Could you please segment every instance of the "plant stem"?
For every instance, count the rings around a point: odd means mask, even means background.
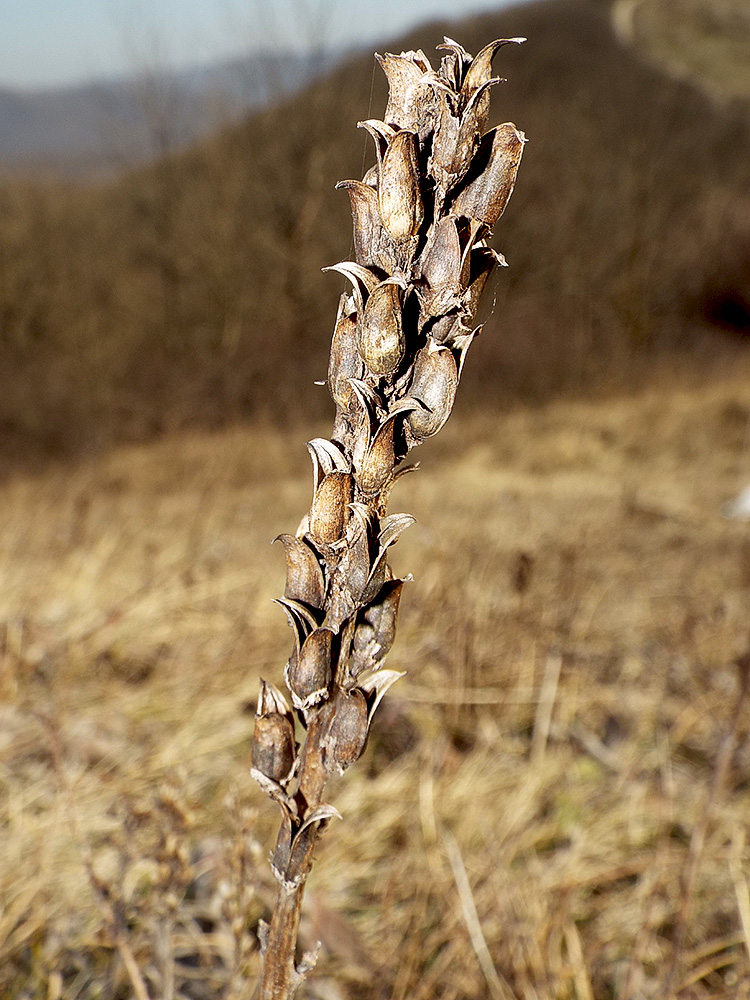
[[[287,559],[286,588],[280,603],[294,633],[294,647],[283,673],[293,706],[279,689],[262,680],[253,739],[253,776],[283,812],[271,865],[280,887],[271,922],[260,929],[264,961],[260,1000],[289,1000],[316,959],[313,954],[294,962],[302,899],[319,833],[337,811],[323,799],[329,775],[343,773],[364,752],[374,712],[386,691],[402,674],[382,668],[393,643],[403,579],[395,579],[387,561],[388,550],[415,518],[386,512],[395,480],[414,467],[400,464],[410,451],[442,428],[451,412],[466,353],[481,327],[472,325],[479,298],[492,270],[506,261],[486,243],[512,192],[525,138],[510,122],[487,131],[490,90],[500,80],[492,76],[492,58],[509,40],[492,41],[475,58],[446,37],[439,69],[434,71],[422,51],[377,57],[391,87],[384,120],[360,122],[374,139],[376,163],[361,180],[341,181],[351,203],[356,259],[332,266],[352,284],[351,294],[342,294],[333,336],[327,383],[337,409],[331,438],[308,442],[313,465],[313,501],[295,535],[280,535]],[[301,749],[295,741],[296,720],[307,730]]]

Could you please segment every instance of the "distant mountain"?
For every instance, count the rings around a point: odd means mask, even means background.
[[[76,176],[109,173],[117,169],[141,163],[186,144],[256,108],[300,89],[342,57],[340,52],[316,53],[289,52],[270,54],[260,54],[173,72],[163,72],[52,89],[24,90],[0,88],[0,171],[7,173],[19,170]]]

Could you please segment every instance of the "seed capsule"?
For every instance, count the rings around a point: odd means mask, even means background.
[[[416,234],[422,221],[424,213],[420,189],[416,133],[405,130],[396,133],[389,142],[380,164],[377,195],[380,217],[385,228],[395,240],[403,240]]]
[[[288,780],[291,776],[295,759],[293,729],[284,717],[275,715],[256,718],[252,747],[252,767],[268,778],[280,784]]]
[[[389,86],[389,94],[384,119],[390,124],[409,129],[419,124],[421,105],[420,99],[424,96],[422,89],[425,75],[430,69],[430,64],[422,50],[415,52],[405,52],[398,55],[387,53],[383,56],[376,54],[376,58],[386,75]]]
[[[352,390],[350,378],[361,379],[365,372],[364,365],[357,349],[357,328],[356,315],[347,315],[341,307],[332,339],[328,376],[328,386],[332,397],[337,406],[347,413],[352,405]]]
[[[329,629],[320,627],[311,632],[304,642],[298,655],[289,660],[286,679],[295,708],[305,711],[326,698],[332,677],[331,665],[333,635]]]
[[[372,494],[378,492],[384,487],[392,475],[395,462],[394,439],[394,423],[397,415],[393,414],[377,430],[356,473],[356,479],[361,491],[366,494]]]
[[[456,198],[453,210],[456,214],[475,219],[491,228],[502,214],[513,191],[518,168],[526,139],[523,133],[519,131],[509,122],[490,131],[484,136],[464,185]]]
[[[462,251],[455,216],[446,216],[434,227],[431,241],[426,249],[422,267],[422,277],[427,287],[422,296],[422,321],[426,322],[429,318],[441,316],[458,307],[461,285]]]
[[[378,375],[388,375],[396,370],[404,357],[405,347],[401,307],[402,285],[395,279],[388,279],[376,287],[370,294],[358,327],[358,348],[360,356],[371,373]]]
[[[314,542],[321,545],[330,545],[342,538],[350,513],[348,506],[353,500],[353,478],[351,474],[339,471],[333,471],[326,475],[316,490],[310,514],[310,534]]]
[[[378,196],[374,187],[365,181],[346,180],[338,183],[335,189],[346,189],[349,194],[353,224],[353,234],[356,261],[361,265],[370,266],[374,265],[388,271],[392,270],[395,263],[392,239],[383,226],[378,205]]]
[[[268,781],[281,785],[285,784],[293,775],[296,762],[296,744],[294,738],[294,729],[290,710],[281,692],[265,681],[261,681],[261,689],[258,700],[252,746],[252,768],[259,783],[268,791]]]
[[[459,134],[460,120],[455,108],[457,101],[456,95],[441,87],[436,87],[436,100],[440,109],[435,128],[429,163],[431,174],[442,179],[446,187],[452,179],[452,168]]]
[[[322,570],[316,554],[303,539],[287,534],[278,535],[274,541],[281,541],[284,546],[287,560],[287,574],[285,592],[285,597],[294,601],[298,601],[317,609],[322,609],[325,592],[325,582]]]
[[[368,734],[368,705],[363,692],[356,688],[348,693],[339,688],[332,699],[330,707],[330,722],[323,740],[325,751],[325,765],[329,773],[337,772],[341,774],[360,757],[366,745]]]
[[[446,348],[440,348],[431,344],[420,351],[415,362],[413,378],[409,391],[410,395],[422,403],[424,407],[412,411],[405,417],[405,426],[417,444],[438,432],[446,422],[452,410],[458,381],[458,371],[452,352]]]
[[[352,648],[353,660],[352,674],[356,677],[368,669],[378,669],[393,645],[395,635],[398,610],[404,580],[394,580],[386,582],[374,601],[360,613],[354,635]]]

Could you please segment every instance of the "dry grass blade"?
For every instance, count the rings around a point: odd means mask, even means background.
[[[551,725],[553,711],[562,664],[562,658],[559,653],[553,653],[547,657],[544,675],[535,720],[531,751],[531,759],[533,763],[539,763],[543,758],[545,753]]]
[[[515,996],[506,981],[499,974],[492,960],[483,932],[463,860],[458,844],[450,831],[443,829],[440,834],[450,863],[459,897],[463,915],[473,948],[492,997],[496,1000],[515,1000]]]

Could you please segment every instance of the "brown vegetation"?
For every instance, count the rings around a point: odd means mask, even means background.
[[[208,142],[99,189],[53,189],[4,184],[0,196],[0,352],[0,416],[4,443],[38,441],[54,451],[143,436],[187,423],[213,426],[236,417],[330,412],[326,391],[313,385],[325,372],[330,317],[342,286],[332,277],[321,280],[320,269],[345,255],[350,238],[348,196],[333,190],[332,178],[360,176],[372,156],[364,135],[359,150],[341,133],[340,122],[367,118],[385,99],[382,74],[369,57],[355,60],[304,94],[275,107]],[[717,111],[697,90],[666,78],[614,39],[607,5],[591,0],[555,0],[484,16],[458,26],[437,25],[388,47],[434,46],[446,29],[477,50],[491,37],[529,36],[523,57],[508,51],[500,68],[511,80],[494,95],[497,119],[523,121],[529,142],[514,215],[504,221],[498,236],[510,266],[496,286],[499,306],[465,371],[470,396],[501,405],[511,398],[545,398],[562,388],[590,390],[592,377],[623,386],[651,367],[655,348],[690,354],[706,346],[705,331],[720,329],[698,361],[732,355],[748,332],[750,211],[746,186],[750,128],[738,111]]]

